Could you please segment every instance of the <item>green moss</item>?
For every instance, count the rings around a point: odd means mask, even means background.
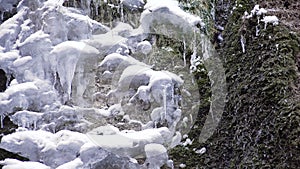
[[[263,29],[264,25],[260,25],[261,30],[258,37],[255,34],[256,18],[248,20],[243,20],[242,17],[245,11],[250,12],[254,5],[245,1],[237,1],[237,3],[242,5],[234,10],[227,24],[224,32],[225,42],[219,52],[223,59],[226,72],[226,79],[228,87],[228,95],[227,102],[223,116],[218,128],[210,139],[205,143],[198,143],[197,139],[202,128],[201,123],[209,106],[207,107],[202,116],[199,114],[197,123],[188,136],[195,140],[188,150],[184,147],[180,146],[170,150],[170,156],[175,160],[175,164],[185,163],[188,168],[291,168],[297,168],[300,161],[299,149],[300,143],[300,106],[298,90],[299,76],[298,64],[300,47],[299,36],[281,24],[277,26],[268,25],[266,29]],[[200,156],[193,153],[193,148],[201,148],[206,146],[207,152]],[[241,34],[246,38],[246,53],[243,53],[240,42]],[[201,85],[205,84],[205,80],[202,79],[198,81]],[[208,105],[209,101],[207,101],[204,107]]]

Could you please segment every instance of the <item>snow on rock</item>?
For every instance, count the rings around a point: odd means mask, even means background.
[[[149,54],[152,50],[152,46],[149,41],[143,41],[137,44],[137,50],[140,51],[145,55]]]
[[[123,37],[127,37],[132,33],[133,29],[134,28],[130,25],[126,23],[120,22],[119,22],[111,31],[113,35],[118,35]]]
[[[149,144],[145,145],[146,163],[145,161],[146,165],[148,162],[148,168],[155,169],[160,169],[163,165],[167,163],[168,159],[168,156],[166,148],[163,145],[159,144]]]
[[[15,108],[24,110],[28,109],[36,111],[42,111],[60,104],[57,101],[57,93],[53,91],[52,86],[48,83],[43,81],[37,80],[33,82],[28,82],[16,84],[14,85],[10,85],[2,95],[2,97],[0,97],[0,107],[1,113],[8,114],[14,112]]]
[[[77,158],[71,161],[61,165],[56,168],[57,169],[78,169],[82,168],[83,164],[83,162],[79,159],[81,158]]]
[[[20,52],[16,50],[12,50],[12,51],[0,53],[0,68],[4,70],[6,71],[4,72],[12,72],[12,65],[14,61],[20,57],[19,53]]]
[[[82,145],[90,141],[84,134],[73,132],[67,130],[63,130],[53,134],[52,133],[40,130],[36,131],[27,131],[17,132],[3,137],[1,142],[0,147],[12,152],[19,153],[23,156],[28,158],[32,161],[42,161],[46,165],[51,166],[49,167],[54,168],[58,166],[71,161],[74,160]]]
[[[265,24],[265,29],[266,29],[267,24],[270,23],[274,25],[278,25],[279,21],[279,19],[275,16],[266,16],[260,21],[263,21]]]
[[[130,56],[125,56],[118,53],[113,53],[108,55],[107,55],[98,66],[97,71],[97,78],[99,78],[99,81],[104,84],[109,84],[112,82],[112,78],[115,77],[115,79],[119,79],[118,78],[124,69],[131,65],[142,65],[146,67],[150,67],[145,64],[137,60]]]
[[[144,150],[144,146],[147,144],[152,143],[164,144],[169,138],[171,133],[170,132],[167,128],[163,127],[162,128],[154,129],[148,129],[140,131],[128,131],[124,130],[116,134],[110,135],[100,135],[93,133],[95,132],[89,133],[87,133],[87,136],[97,145],[105,149],[118,155],[127,157],[127,156],[131,157],[135,157],[139,155],[143,155]]]
[[[4,50],[5,52],[9,51],[14,48],[14,44],[16,41],[21,28],[20,27],[20,26],[23,22],[25,15],[29,13],[28,12],[27,10],[21,10],[15,15],[11,18],[7,20],[3,23],[0,26],[0,46],[1,46],[6,50]]]
[[[131,162],[131,160],[127,157],[121,157],[112,153],[111,153],[104,149],[100,147],[95,145],[95,144],[88,143],[81,147],[80,152],[80,158],[83,163],[84,164],[82,168],[89,168],[93,169],[104,168],[123,168],[138,169],[140,168],[138,164],[136,163]]]
[[[145,9],[141,16],[140,22],[142,27],[146,33],[155,33],[162,34],[175,37],[176,38],[181,38],[184,34],[190,36],[191,33],[196,26],[204,27],[205,25],[200,18],[191,14],[185,12],[179,8],[177,1],[173,0],[167,0],[163,1],[157,0],[149,0],[144,7]]]
[[[18,68],[20,67],[14,67],[20,72],[25,71],[25,70],[29,71],[36,77],[40,79],[49,79],[50,75],[48,72],[49,72],[49,67],[47,62],[49,53],[51,50],[51,42],[49,38],[49,35],[44,33],[43,31],[36,31],[38,32],[32,34],[23,42],[18,45],[21,57],[22,56],[30,56],[34,58],[31,63],[24,64],[19,70]],[[22,77],[16,76],[17,80],[25,79],[30,81],[34,79],[26,79],[28,77]]]
[[[2,161],[0,161],[0,165],[3,165],[3,169],[51,169],[51,167],[50,167],[38,162],[34,162],[26,161],[25,162],[14,159],[6,159]]]
[[[13,67],[17,68],[21,67],[26,64],[32,60],[32,57],[30,56],[24,56],[24,57],[16,59],[13,63],[13,65],[12,63]]]
[[[84,132],[86,131],[89,124],[83,120],[83,113],[82,113],[75,108],[67,106],[61,106],[58,110],[48,111],[50,112],[45,112],[38,121],[38,127],[44,130],[55,133],[61,130],[69,130],[73,131]]]
[[[116,134],[120,132],[118,128],[111,125],[104,125],[106,126],[101,126],[97,128],[92,129],[94,130],[89,131],[89,134],[100,135],[112,135]]]

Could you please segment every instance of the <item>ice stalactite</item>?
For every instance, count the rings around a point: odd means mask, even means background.
[[[242,49],[242,52],[245,53],[246,51],[245,46],[246,40],[244,36],[242,35],[241,34],[240,41]]]
[[[186,67],[186,41],[184,37],[183,38],[183,59],[184,67]]]
[[[209,40],[206,36],[207,35],[201,34],[200,33],[201,42],[201,46],[202,56],[203,54],[202,59],[204,60],[208,59],[211,55],[212,57],[212,53],[211,52],[213,48],[213,46],[211,46],[211,44]],[[198,61],[200,61],[199,58]],[[199,62],[198,63],[199,65]]]
[[[163,88],[163,101],[164,115],[162,118],[162,120],[166,120],[167,116],[167,85],[164,85]]]
[[[193,30],[193,36],[194,34],[193,38],[192,43],[193,52],[191,56],[190,62],[191,66],[190,67],[190,71],[192,72],[196,71],[197,67],[197,63],[199,58],[197,56],[197,36],[196,29]]]
[[[256,28],[256,36],[259,36],[259,31],[260,33],[259,26],[258,24],[255,28]]]
[[[4,116],[2,112],[0,115],[0,127],[3,128],[4,128],[4,126],[3,122]]]
[[[123,3],[120,3],[119,5],[121,17],[121,22],[124,22],[124,7]]]

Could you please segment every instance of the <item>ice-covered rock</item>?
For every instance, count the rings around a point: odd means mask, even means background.
[[[23,156],[28,158],[32,161],[37,161],[35,162],[42,161],[46,165],[52,168],[58,167],[58,166],[71,161],[74,160],[82,145],[90,141],[84,134],[68,131],[66,130],[60,131],[54,134],[40,130],[36,131],[27,131],[17,132],[3,137],[1,141],[0,147],[12,152],[19,153]]]
[[[83,164],[83,163],[80,158],[77,158],[71,161],[61,165],[56,168],[57,169],[78,169],[82,168]]]
[[[109,84],[112,82],[112,78],[117,79],[119,78],[124,69],[131,65],[142,65],[146,67],[148,67],[147,65],[137,60],[130,56],[125,56],[118,53],[113,53],[108,55],[107,55],[102,62],[98,65],[97,72],[97,77],[101,83],[105,84]],[[116,85],[118,84],[114,84],[112,85]]]
[[[24,20],[25,15],[28,14],[28,10],[24,10],[26,9],[19,11],[18,13],[11,18],[7,20],[3,23],[0,26],[0,46],[2,46],[3,47],[5,52],[7,52],[14,48],[14,44],[16,41],[18,37],[18,35],[21,29],[21,27],[20,27]]]
[[[41,120],[42,113],[33,112],[25,110],[26,111],[19,111],[15,113],[15,114],[11,116],[11,120],[20,127],[36,130],[34,129],[37,129],[37,122],[40,118]]]
[[[137,46],[138,51],[139,51],[145,55],[149,54],[152,50],[152,46],[150,42],[148,41],[143,41],[137,44]]]
[[[139,155],[143,155],[145,145],[151,143],[155,143],[162,144],[166,143],[169,138],[171,133],[170,132],[168,128],[162,127],[163,128],[153,129],[148,129],[140,131],[128,131],[124,130],[116,134],[110,135],[99,135],[94,133],[87,133],[87,136],[97,145],[105,149],[118,155],[124,156],[135,157]]]
[[[37,111],[41,111],[47,109],[47,107],[55,106],[55,105],[57,101],[57,95],[56,93],[52,91],[52,86],[49,85],[49,83],[42,81],[37,81],[39,80],[32,82],[28,82],[12,85],[7,88],[5,92],[0,99],[0,103],[4,106],[0,108],[1,110],[2,108],[1,112],[12,113],[15,108],[28,109],[34,110]]]
[[[155,169],[160,169],[163,165],[167,163],[168,159],[168,156],[166,148],[163,145],[159,144],[147,144],[146,146],[145,144],[145,149],[146,159],[145,163],[146,163],[148,168]]]
[[[170,37],[174,38],[181,39],[183,35],[187,36],[191,36],[193,31],[196,27],[204,28],[205,25],[199,17],[190,14],[185,12],[179,8],[177,1],[171,0],[160,1],[158,0],[148,0],[144,8],[145,9],[141,16],[140,22],[142,27],[146,33],[154,33],[163,34]]]
[[[136,163],[131,162],[129,158],[127,157],[121,157],[117,155],[111,153],[104,149],[93,144],[88,143],[81,147],[80,152],[80,158],[83,163],[84,164],[82,168],[89,168],[93,169],[104,168],[123,168],[138,169],[140,168],[138,164]]]
[[[83,114],[78,111],[74,108],[67,106],[61,106],[59,110],[55,110],[47,112],[44,113],[38,121],[38,125],[41,129],[55,133],[61,130],[67,130],[83,132],[87,130],[88,124],[84,121],[83,120]]]
[[[51,169],[51,167],[50,167],[38,162],[34,162],[28,161],[25,162],[14,159],[6,159],[2,161],[0,161],[0,165],[3,165],[3,169]]]

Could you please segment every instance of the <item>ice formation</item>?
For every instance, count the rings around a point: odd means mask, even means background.
[[[172,0],[164,1],[150,0],[146,3],[142,0],[122,0],[120,6],[132,10],[144,10],[141,17],[141,26],[135,30],[128,24],[120,22],[111,29],[94,20],[89,17],[91,0],[86,1],[80,0],[80,6],[68,7],[63,6],[64,0],[22,0],[20,1],[0,1],[0,11],[8,12],[18,3],[15,15],[0,25],[0,68],[7,78],[5,91],[0,93],[0,105],[1,129],[3,125],[3,120],[6,115],[18,126],[17,132],[4,136],[1,141],[0,147],[28,158],[31,162],[25,162],[9,159],[0,162],[6,168],[107,168],[111,167],[136,169],[145,167],[158,168],[164,165],[171,166],[172,161],[168,160],[167,148],[172,148],[181,143],[181,134],[178,128],[183,113],[182,104],[184,82],[180,76],[165,70],[154,70],[153,66],[142,63],[139,54],[147,58],[153,51],[154,41],[149,33],[155,33],[170,36],[166,30],[173,32],[182,32],[174,37],[181,41],[184,35],[185,51],[190,45],[188,41],[189,37],[194,38],[194,30],[205,25],[200,18],[187,13],[179,9],[177,1]],[[159,23],[170,23],[171,28],[156,29]],[[197,49],[194,45],[194,57],[193,64],[198,65]],[[146,162],[142,165],[138,164],[136,158],[145,158]],[[97,1],[93,1],[94,5],[99,5]],[[184,56],[184,66],[186,63]]]

